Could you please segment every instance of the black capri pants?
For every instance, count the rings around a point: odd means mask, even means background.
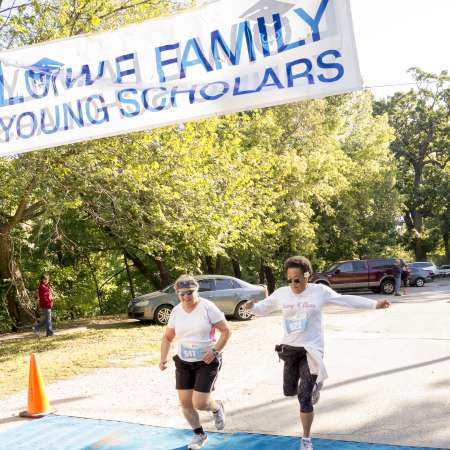
[[[284,361],[283,382],[283,390],[285,396],[297,396],[300,404],[300,412],[307,413],[313,412],[312,394],[316,385],[317,375],[311,375],[307,360],[307,351],[302,347],[295,347],[282,344],[276,346],[276,350],[280,359]]]

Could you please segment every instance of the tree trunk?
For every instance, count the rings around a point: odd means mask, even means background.
[[[135,292],[135,290],[133,280],[132,278],[130,269],[128,259],[125,253],[123,254],[124,258],[124,261],[126,269],[128,279],[129,283],[130,291],[131,295],[131,299],[133,299],[136,297]]]
[[[261,263],[259,271],[258,270],[259,282],[261,284],[265,284],[266,282],[264,267],[263,262],[262,260]]]
[[[274,292],[276,287],[275,282],[275,278],[272,269],[268,266],[264,266],[264,272],[267,282],[267,286],[269,295],[273,293]]]
[[[423,229],[423,216],[419,209],[419,197],[420,189],[422,182],[423,167],[420,163],[414,166],[414,173],[413,196],[411,204],[410,212],[414,228],[416,232],[416,237],[413,238],[413,249],[415,253],[416,261],[426,260],[427,256],[422,237]]]
[[[449,237],[450,239],[450,233],[448,229],[442,231],[442,236],[444,245],[445,255],[445,262],[448,263],[450,262],[450,242]]]
[[[242,275],[241,268],[239,262],[235,259],[231,259],[232,266],[233,268],[234,276],[240,279],[242,279]]]
[[[90,259],[88,255],[86,255],[86,260],[88,264],[96,289],[96,294],[97,296],[100,313],[103,316],[104,312],[102,300],[102,292],[99,286],[99,285],[95,271],[95,269],[92,265]]]
[[[416,261],[423,261],[427,260],[427,253],[424,247],[422,239],[418,237],[413,240],[414,250]]]
[[[33,313],[33,307],[27,291],[24,284],[21,271],[14,258],[11,237],[5,226],[0,225],[0,278],[5,281],[2,284],[6,286],[2,295],[6,305],[13,327],[14,332],[21,327],[33,323],[36,319]]]
[[[223,257],[220,255],[219,254],[216,258],[216,264],[215,273],[220,275],[223,274]]]
[[[423,215],[414,208],[413,208],[410,213],[412,219],[413,227],[414,227],[412,231],[415,235],[412,241],[413,246],[413,250],[415,254],[416,261],[426,260],[427,256],[422,237],[423,227]]]
[[[171,280],[170,273],[166,266],[163,258],[158,258],[152,257],[158,269],[160,276],[161,284],[161,288],[163,288],[169,285]]]
[[[163,288],[161,281],[140,258],[124,249],[123,251],[128,259],[132,261],[134,265],[139,271],[147,280],[151,282],[154,287],[159,290]]]
[[[205,259],[204,257],[207,273],[208,274],[214,274],[214,270],[212,258],[211,256],[205,256]]]
[[[450,244],[449,240],[450,236],[449,233],[445,233],[443,237],[444,242],[445,256],[445,262],[448,263],[450,262]]]

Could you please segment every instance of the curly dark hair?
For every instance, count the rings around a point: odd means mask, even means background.
[[[310,272],[308,273],[312,274],[312,266],[310,261],[306,257],[300,256],[295,256],[288,258],[284,263],[284,270],[286,271],[290,268],[296,268],[300,269],[303,273]]]

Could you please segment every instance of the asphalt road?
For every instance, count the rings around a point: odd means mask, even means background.
[[[337,307],[327,307],[324,314],[325,336],[325,360],[329,374],[318,405],[313,430],[315,437],[402,445],[450,448],[450,279],[441,279],[420,288],[410,288],[406,297],[391,297],[394,306],[387,310],[353,310]],[[282,366],[272,349],[281,336],[280,316],[271,316],[244,323],[233,322],[234,333],[224,356],[224,366],[217,385],[216,396],[224,400],[228,416],[226,431],[245,431],[292,435],[300,435],[297,400],[283,398],[281,387]],[[179,411],[174,385],[173,366],[162,374],[157,367],[144,367],[141,362],[152,355],[140,355],[136,360],[136,367],[125,369],[102,369],[85,376],[63,381],[47,386],[47,394],[58,414],[126,421],[163,426],[187,427]],[[24,421],[14,416],[26,405],[26,391],[0,402],[0,432]],[[206,428],[212,425],[209,415],[204,415]],[[371,298],[384,298],[379,295],[363,293]]]

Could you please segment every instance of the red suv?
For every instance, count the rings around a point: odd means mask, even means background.
[[[395,282],[392,268],[395,264],[396,258],[391,259],[374,259],[346,261],[338,262],[324,272],[317,272],[312,275],[311,282],[325,284],[335,289],[340,290],[369,289],[376,293],[382,292],[384,294],[392,294],[395,289]]]

